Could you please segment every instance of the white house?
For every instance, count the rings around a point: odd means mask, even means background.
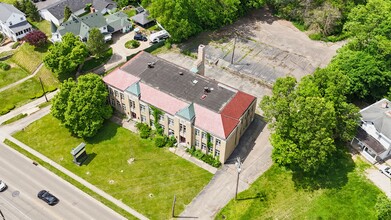
[[[44,19],[52,22],[58,26],[63,22],[64,16],[64,11],[66,6],[68,6],[74,15],[78,16],[85,13],[85,9],[87,5],[91,5],[93,11],[103,14],[114,11],[117,6],[115,2],[111,0],[64,0],[62,1],[56,2],[46,7],[39,10],[40,15]]]
[[[12,5],[0,2],[0,32],[12,39],[14,41],[16,41],[23,38],[26,34],[32,31],[32,27],[28,22],[24,13],[20,11]]]
[[[361,117],[361,121],[356,137],[354,137],[351,143],[354,146],[358,147],[365,158],[372,163],[375,163],[387,159],[391,154],[391,103],[388,99],[383,99],[365,108],[360,111]]]

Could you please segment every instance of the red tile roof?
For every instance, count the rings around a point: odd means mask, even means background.
[[[105,83],[115,87],[123,91],[128,87],[139,80],[139,78],[128,73],[118,68],[109,74],[104,77],[103,80]]]
[[[224,108],[221,112],[221,114],[235,119],[240,119],[243,114],[248,108],[255,98],[254,96],[248,94],[241,91],[238,91],[234,97]]]

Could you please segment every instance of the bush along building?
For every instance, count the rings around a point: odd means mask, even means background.
[[[255,97],[208,78],[204,76],[205,45],[200,45],[198,51],[198,58],[194,67],[190,70],[183,68],[163,59],[154,56],[146,52],[141,52],[119,68],[107,75],[103,79],[109,90],[109,101],[113,107],[135,121],[145,123],[154,128],[154,110],[159,109],[158,120],[166,135],[175,137],[179,145],[199,149],[204,153],[219,159],[223,163],[227,160],[239,142],[240,138],[254,118],[256,103]]]

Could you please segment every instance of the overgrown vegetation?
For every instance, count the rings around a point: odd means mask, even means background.
[[[163,134],[164,131],[159,123],[158,128],[160,129],[156,129],[156,124],[155,126],[155,130],[152,130],[147,124],[143,123],[138,123],[137,122],[136,127],[138,129],[140,137],[143,139],[150,139],[154,140],[154,142],[155,146],[160,148],[163,147],[173,147],[176,143],[177,142],[174,136],[169,137]]]
[[[109,61],[113,54],[112,48],[110,47],[109,49],[105,51],[103,55],[99,58],[93,57],[89,59],[86,60],[82,65],[83,65],[80,71],[84,73],[84,72],[88,72],[103,65]]]
[[[4,125],[12,123],[21,119],[27,116],[27,114],[20,113],[22,114],[19,114],[15,116],[10,119],[9,119],[6,121],[2,123]]]
[[[186,149],[186,153],[187,152],[193,156],[212,166],[217,168],[221,166],[221,163],[218,158],[214,158],[213,156],[208,154],[204,154],[204,153],[197,149],[193,146],[190,148]]]
[[[132,49],[136,48],[140,46],[140,42],[136,40],[129,40],[131,41],[127,41],[125,44],[125,47],[128,49]]]
[[[377,202],[377,197],[384,194],[363,175],[368,165],[359,159],[353,162],[351,156],[348,152],[341,153],[337,160],[337,165],[334,166],[335,170],[328,175],[314,176],[312,178],[303,176],[301,177],[296,176],[291,172],[275,164],[251,185],[250,188],[238,194],[238,199],[230,201],[227,206],[223,208],[217,216],[216,219],[220,220],[225,219],[363,219],[374,220],[378,219],[375,207]]]

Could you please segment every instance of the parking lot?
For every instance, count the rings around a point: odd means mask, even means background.
[[[310,40],[306,34],[295,28],[291,22],[275,18],[266,9],[260,9],[250,13],[233,24],[224,27],[216,31],[202,33],[179,46],[181,50],[196,52],[197,45],[201,43],[207,45],[206,56],[209,62],[237,71],[260,80],[268,84],[273,84],[278,77],[293,76],[299,79],[306,75],[311,74],[317,67],[325,67],[336,53],[337,49],[345,43],[343,42],[332,43]]]

